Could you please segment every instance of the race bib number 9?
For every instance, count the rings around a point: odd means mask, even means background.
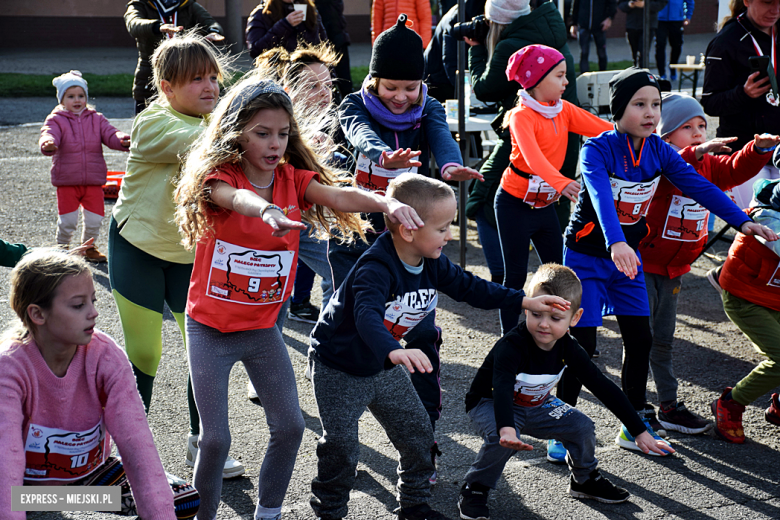
[[[207,296],[217,299],[248,305],[257,305],[278,304],[282,302],[294,258],[294,251],[268,251],[256,250],[231,244],[220,240],[216,240],[207,287]]]
[[[616,178],[610,178],[613,198],[620,225],[633,225],[646,215],[650,203],[661,177],[656,177],[654,180],[646,182],[631,182]]]
[[[565,367],[556,375],[552,374],[532,375],[523,373],[516,375],[516,382],[514,388],[514,404],[519,406],[528,407],[535,407],[541,405],[547,398],[552,390],[561,378]]]
[[[109,440],[102,422],[87,431],[75,432],[31,424],[28,429],[25,446],[26,464],[24,479],[30,481],[46,481],[51,480],[74,481],[89,475],[103,464],[109,455]]]
[[[671,240],[687,242],[697,242],[707,234],[709,211],[692,199],[676,195],[674,195],[669,209],[663,231],[663,237]]]
[[[540,177],[536,175],[532,175],[528,181],[528,188],[523,201],[534,208],[543,208],[555,202],[560,198],[560,194],[550,185]]]
[[[403,298],[387,303],[384,319],[384,323],[386,327],[396,340],[400,341],[407,333],[424,319],[429,314],[435,310],[438,299],[438,295],[436,289],[421,289],[417,291],[408,293]]]
[[[417,167],[398,169],[385,169],[374,163],[363,154],[359,154],[357,159],[356,170],[356,180],[358,185],[366,190],[379,193],[384,194],[390,181],[394,178],[406,172],[417,173]]]

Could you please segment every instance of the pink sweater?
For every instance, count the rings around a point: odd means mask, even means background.
[[[158,519],[175,520],[173,497],[148,425],[129,360],[123,350],[106,334],[97,330],[88,346],[79,346],[64,378],[56,377],[46,364],[34,340],[29,343],[6,342],[0,346],[0,445],[4,454],[0,457],[0,514],[3,518],[24,520],[25,512],[11,512],[11,486],[22,486],[25,478],[28,457],[35,457],[34,449],[42,444],[53,446],[56,438],[46,438],[53,428],[70,432],[83,432],[91,430],[102,421],[107,431],[105,443],[106,451],[110,455],[110,437],[116,442],[137,504],[139,516],[147,520]],[[57,485],[68,483],[63,481],[40,480],[34,483],[42,485]],[[66,464],[50,471],[69,471],[71,466]]]
[[[103,144],[112,149],[128,152],[128,148],[121,146],[120,139],[130,136],[119,131],[100,113],[86,107],[78,116],[58,105],[46,119],[42,128],[39,143],[39,147],[51,139],[58,148],[57,152],[41,152],[45,155],[52,155],[51,181],[54,186],[67,186],[102,185],[106,183],[107,168],[103,155]]]

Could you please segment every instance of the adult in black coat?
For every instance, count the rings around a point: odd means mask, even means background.
[[[304,2],[308,6],[304,17],[303,11],[296,11],[291,0],[266,0],[257,6],[251,13],[248,20],[246,30],[246,42],[251,57],[255,58],[265,51],[277,47],[283,47],[289,52],[293,52],[297,46],[300,40],[315,45],[328,38],[319,14],[314,4],[311,0]]]
[[[592,37],[597,51],[599,70],[603,71],[607,70],[607,57],[605,32],[610,28],[617,10],[616,0],[572,0],[571,17],[573,25],[569,28],[573,37],[578,38],[581,52],[580,59],[580,73],[589,72],[589,61],[590,39]]]
[[[351,76],[349,52],[350,37],[346,30],[346,20],[344,14],[344,0],[315,0],[315,5],[321,17],[328,38],[336,51],[341,55],[341,59],[334,69],[336,85],[342,98],[353,92],[354,88]]]

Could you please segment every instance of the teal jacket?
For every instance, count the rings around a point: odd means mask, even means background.
[[[22,244],[12,244],[0,239],[0,266],[7,267],[14,267],[25,253],[27,252],[28,248]]]
[[[503,31],[489,64],[487,59],[488,53],[485,45],[472,46],[469,50],[469,68],[472,78],[474,95],[482,102],[499,102],[499,112],[492,125],[501,139],[510,140],[509,131],[501,129],[505,113],[516,106],[520,87],[519,83],[507,79],[505,72],[510,56],[524,47],[533,44],[542,44],[559,50],[566,58],[568,86],[562,98],[578,106],[573,57],[567,45],[567,34],[565,24],[553,2],[545,2],[529,14],[516,19]],[[501,175],[509,163],[509,155],[507,150],[506,161],[489,161],[490,167],[481,169],[486,181],[475,183],[466,207],[467,215],[472,219],[484,204],[489,204],[492,215],[493,198],[500,182]],[[561,172],[568,177],[574,178],[579,148],[572,145],[578,143],[579,136],[574,137],[570,134],[569,146]]]

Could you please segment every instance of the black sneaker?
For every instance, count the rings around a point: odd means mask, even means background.
[[[485,486],[476,483],[474,484],[464,484],[461,490],[458,500],[458,507],[461,520],[490,520],[490,512],[487,503],[489,488]]]
[[[658,421],[665,429],[688,434],[700,434],[705,432],[711,428],[711,423],[695,415],[688,411],[683,402],[677,402],[668,408],[660,407],[658,415]]]
[[[317,322],[319,315],[319,309],[312,305],[309,298],[307,298],[299,304],[295,304],[291,303],[288,312],[288,318],[292,320],[307,323],[314,324]]]
[[[423,503],[407,508],[399,508],[394,511],[398,516],[398,520],[452,520],[441,513],[432,509],[427,503]]]
[[[595,349],[593,355],[592,354],[592,359],[596,359],[600,357],[600,353],[601,354],[599,349]]]
[[[665,439],[668,437],[666,430],[662,424],[661,424],[656,416],[655,410],[653,406],[649,404],[645,404],[645,409],[637,411],[640,418],[647,422],[652,429],[661,437]]]
[[[593,499],[603,503],[621,503],[626,501],[630,495],[625,489],[616,486],[607,479],[602,476],[598,470],[595,470],[590,473],[588,480],[582,484],[576,483],[572,476],[570,479],[569,494],[575,498],[586,499]]]

